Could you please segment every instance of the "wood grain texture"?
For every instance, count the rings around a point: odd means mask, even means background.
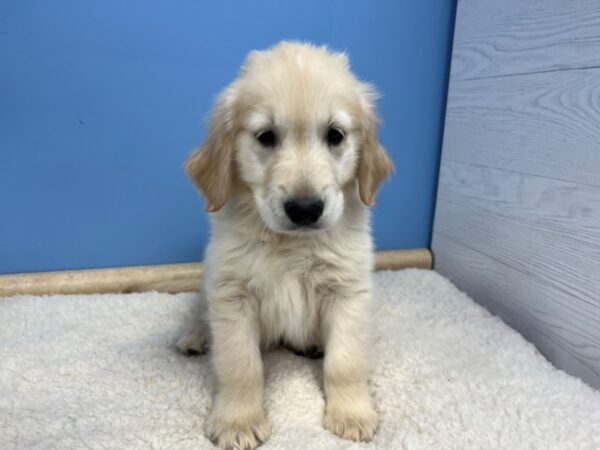
[[[493,77],[526,73],[595,67],[600,67],[600,2],[596,0],[459,0],[455,34],[451,74],[454,80]]]
[[[572,180],[600,186],[600,69],[524,75],[513,77],[450,82],[443,150],[443,159],[447,160],[480,165],[568,180]]]
[[[37,295],[64,294],[117,293],[140,292],[154,290],[164,292],[178,292],[193,291],[198,288],[202,274],[202,264],[198,263],[176,264],[100,269],[18,274],[12,275],[0,275],[0,297],[22,294]],[[410,267],[428,269],[432,268],[432,256],[428,249],[379,250],[375,255],[376,270],[396,270]]]
[[[474,261],[461,261],[461,266],[456,266],[458,254],[450,257],[438,237],[454,240],[453,247],[461,245],[465,248],[462,257],[476,253],[479,261],[485,256],[492,262],[471,273],[481,284],[485,278],[494,295],[500,299],[495,307],[508,322],[519,325],[519,331],[525,334],[537,330],[545,336],[543,352],[550,357],[557,354],[551,351],[550,341],[556,342],[569,353],[569,360],[576,360],[590,372],[600,379],[600,282],[596,279],[600,271],[600,188],[503,171],[446,162],[441,170],[440,183],[443,187],[438,196],[438,212],[440,219],[436,224],[433,247],[436,252],[436,270],[463,278],[468,276],[465,267],[479,267]],[[494,297],[488,294],[486,304]]]
[[[600,2],[585,0],[459,0],[458,7],[432,246],[435,268],[529,339],[554,364],[600,389]]]

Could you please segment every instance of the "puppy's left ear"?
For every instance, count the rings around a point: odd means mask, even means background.
[[[380,185],[391,172],[394,168],[393,162],[386,151],[380,143],[378,137],[378,121],[374,110],[373,101],[377,96],[376,92],[370,85],[363,85],[365,92],[363,96],[364,124],[365,129],[361,151],[359,158],[358,167],[359,194],[363,203],[369,206],[375,206],[375,195]]]

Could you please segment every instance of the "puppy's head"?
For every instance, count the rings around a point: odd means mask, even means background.
[[[238,78],[219,95],[213,112],[208,136],[203,146],[188,158],[186,169],[207,200],[208,211],[214,212],[223,207],[235,185],[249,189],[262,219],[271,230],[282,233],[304,233],[308,231],[328,228],[337,223],[344,211],[345,195],[357,182],[360,199],[367,205],[373,205],[375,194],[380,184],[392,169],[392,163],[377,137],[377,119],[374,108],[375,92],[371,86],[357,80],[350,71],[348,61],[344,54],[330,52],[324,48],[304,44],[284,42],[267,51],[253,52],[249,55]]]

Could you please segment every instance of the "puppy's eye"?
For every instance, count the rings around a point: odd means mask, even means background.
[[[339,129],[335,128],[330,128],[327,133],[326,137],[327,143],[331,146],[336,146],[340,144],[344,138],[344,135]]]
[[[267,130],[261,132],[256,135],[257,140],[259,141],[262,146],[267,147],[274,147],[276,143],[276,138],[275,133],[271,130]]]

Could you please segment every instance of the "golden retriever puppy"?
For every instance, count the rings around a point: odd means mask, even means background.
[[[368,206],[373,205],[377,188],[392,169],[392,163],[378,140],[373,88],[352,76],[346,55],[303,43],[283,42],[268,50],[250,52],[238,78],[219,95],[214,108],[209,133],[203,146],[190,156],[185,168],[205,198],[212,223],[212,235],[206,252],[199,310],[177,343],[183,352],[202,351],[208,340],[217,383],[215,397],[206,426],[207,435],[221,448],[254,449],[270,435],[263,404],[264,382],[261,349],[282,343],[297,350],[320,348],[324,351],[323,373],[326,402],[323,426],[341,437],[358,441],[370,441],[377,427],[377,417],[368,387],[369,363],[368,359],[373,255]]]

